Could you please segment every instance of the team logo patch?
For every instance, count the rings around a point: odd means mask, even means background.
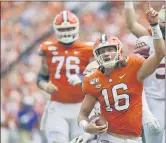
[[[90,80],[90,84],[93,84],[91,85],[98,83],[99,82],[99,78],[95,78]]]

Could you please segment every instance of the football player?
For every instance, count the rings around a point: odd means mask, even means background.
[[[146,126],[149,130],[154,131],[156,132],[160,130],[160,126],[158,121],[153,115],[150,111],[146,100],[144,92],[142,96],[143,104],[143,108],[142,106],[143,111],[142,120],[142,124]],[[143,55],[146,59],[146,52],[149,47],[144,40],[140,39],[136,41],[136,50],[133,52]],[[92,61],[92,62],[88,64],[84,72],[84,76],[92,74],[99,68],[99,63],[98,65],[97,61]],[[84,133],[84,135],[77,137],[70,142],[72,143],[86,143],[90,140],[89,135],[85,135]],[[77,84],[82,84],[82,80],[76,75],[74,75],[69,78],[69,82],[74,86]],[[97,102],[94,107],[93,112],[90,114],[97,114],[97,115],[101,113],[100,110],[100,104]],[[144,45],[144,47],[141,46]]]
[[[127,57],[123,56],[122,44],[118,38],[114,36],[110,35],[103,34],[100,39],[96,42],[94,51],[94,55],[96,59],[100,66],[93,74],[86,77],[83,82],[82,88],[86,95],[82,103],[81,109],[78,118],[78,122],[80,126],[85,130],[83,131],[93,134],[101,134],[98,142],[129,143],[141,143],[142,141],[140,137],[142,132],[142,99],[143,83],[144,79],[153,73],[160,63],[164,56],[164,43],[161,31],[158,24],[158,13],[154,10],[150,8],[146,14],[148,20],[151,25],[152,30],[152,34],[154,45],[155,53],[145,60],[144,58],[139,55],[131,55]],[[96,126],[95,121],[99,119],[98,117],[89,123],[87,121],[88,117],[96,102],[99,101],[101,106],[101,113],[109,123],[101,126]]]
[[[93,54],[93,43],[89,42],[83,42],[78,40],[79,34],[79,21],[76,15],[69,11],[63,11],[58,14],[55,18],[53,22],[53,28],[55,32],[56,40],[46,41],[41,44],[38,54],[42,56],[42,62],[40,71],[38,76],[37,83],[38,87],[51,95],[50,99],[45,108],[41,123],[41,129],[44,130],[49,143],[68,143],[72,139],[82,134],[83,132],[79,127],[77,123],[77,118],[84,95],[82,92],[80,85],[74,86],[68,83],[68,78],[73,75],[76,74],[81,77],[84,70],[86,66],[91,58]]]
[[[162,143],[162,138],[164,143],[164,134],[165,122],[164,124],[165,118],[164,114],[165,112],[165,58],[164,58],[154,73],[145,80],[144,85],[144,90],[148,105],[150,110],[155,117],[156,117],[160,124],[161,129],[157,132],[155,131],[149,130],[147,126],[144,126],[144,131],[146,143]],[[133,2],[125,2],[126,21],[129,29],[132,30],[130,31],[140,39],[138,40],[144,41],[148,44],[146,45],[145,43],[139,44],[138,45],[137,49],[135,49],[135,53],[139,53],[143,55],[144,55],[145,58],[154,53],[154,49],[153,38],[151,34],[151,29],[147,29],[137,22],[136,17],[135,11],[134,9]],[[165,7],[164,5],[158,13],[159,17],[159,26],[161,30],[163,37],[164,40],[165,38]],[[147,45],[151,46],[148,50]]]

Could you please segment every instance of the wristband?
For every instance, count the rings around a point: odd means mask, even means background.
[[[84,129],[88,124],[89,123],[85,120],[81,120],[79,123],[79,125],[84,131]]]
[[[158,24],[154,26],[153,25],[149,25],[151,26],[152,34],[152,38],[155,39],[159,39],[163,38],[162,33],[160,29],[159,24]]]
[[[157,23],[153,24],[150,24],[151,27],[157,26],[159,24]]]
[[[45,76],[45,75],[39,73],[37,77],[37,85],[39,88],[39,83],[40,81],[44,81],[48,82],[49,80],[49,76]]]
[[[134,5],[133,2],[125,2],[124,8],[133,9],[134,9]]]

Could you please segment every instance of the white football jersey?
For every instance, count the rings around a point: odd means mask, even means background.
[[[145,79],[144,84],[144,91],[146,96],[151,98],[160,99],[165,99],[165,59],[164,57],[159,66],[154,73]],[[153,40],[151,36],[143,36],[139,38],[143,40],[150,46],[150,53],[148,54],[152,55],[154,52]]]

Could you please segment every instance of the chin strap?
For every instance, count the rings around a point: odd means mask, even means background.
[[[105,68],[102,64],[101,66],[99,66],[98,70],[101,71],[104,75],[105,71]]]
[[[102,65],[106,68],[111,68],[115,67],[116,63],[116,62],[112,63],[105,63]]]
[[[107,64],[99,66],[98,70],[102,72],[103,73],[105,73],[105,69],[114,68],[118,68],[127,66],[126,65],[126,60],[122,60],[124,61],[117,61],[114,66],[112,66],[109,64]]]

